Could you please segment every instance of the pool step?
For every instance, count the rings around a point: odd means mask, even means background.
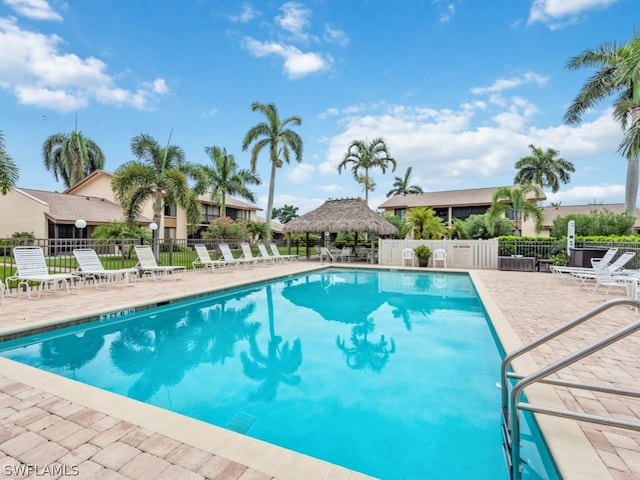
[[[502,410],[502,418],[501,429],[503,438],[503,442],[502,447],[506,465],[509,475],[509,479],[513,480],[512,465],[513,467],[512,460],[511,435],[511,429],[509,423],[509,416],[508,409],[504,408]]]

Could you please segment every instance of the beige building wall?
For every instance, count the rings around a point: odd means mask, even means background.
[[[32,232],[36,238],[48,238],[46,214],[49,210],[48,204],[41,201],[16,188],[12,189],[4,196],[0,195],[0,212],[3,212],[0,223],[0,238],[9,238],[13,233],[20,232]],[[15,212],[8,216],[7,212]]]

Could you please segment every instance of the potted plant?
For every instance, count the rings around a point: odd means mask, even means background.
[[[428,265],[428,261],[432,254],[431,250],[426,245],[422,244],[423,245],[419,245],[413,249],[415,255],[418,259],[420,267],[425,267]]]

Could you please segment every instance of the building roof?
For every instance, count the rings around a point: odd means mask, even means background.
[[[237,209],[259,211],[263,209],[243,201],[230,196],[226,196],[226,207],[229,207]],[[204,204],[218,205],[217,201],[211,199],[211,195],[208,193],[197,196],[199,201]]]
[[[600,211],[607,210],[615,214],[620,214],[625,213],[625,205],[621,203],[619,204],[590,204],[586,205],[560,206],[550,206],[542,207],[544,218],[543,227],[550,228],[553,224],[554,220],[559,217],[565,217],[571,214],[584,214],[589,215],[593,210]],[[634,230],[640,230],[640,223],[638,211],[636,208],[636,220],[634,224]]]
[[[328,200],[318,208],[299,217],[294,218],[283,226],[283,233],[303,233],[312,232],[316,233],[329,232],[333,233],[344,232],[361,232],[376,233],[380,235],[393,235],[398,233],[397,228],[385,219],[381,215],[370,209],[365,201],[359,198],[351,199]]]
[[[488,188],[483,188],[456,190],[432,192],[427,192],[416,194],[406,194],[396,195],[379,206],[379,208],[385,209],[420,207],[426,206],[432,208],[439,208],[469,206],[487,206],[492,204],[492,196],[497,189],[503,187],[490,187]],[[532,191],[527,195],[532,201],[535,197]],[[540,200],[546,200],[544,193]]]
[[[123,213],[120,206],[108,200],[99,197],[80,195],[76,195],[23,188],[14,190],[31,197],[49,206],[48,217],[57,223],[73,223],[79,219],[83,219],[90,224],[107,224],[115,220],[123,220]],[[142,216],[138,219],[140,223],[151,223],[151,219]]]

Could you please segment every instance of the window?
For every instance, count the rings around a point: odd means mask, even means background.
[[[402,220],[404,220],[406,213],[406,208],[402,208],[400,209],[395,209],[394,211],[394,215],[398,217]]]
[[[177,215],[177,209],[176,205],[166,204],[164,206],[164,216],[169,217],[176,217]]]

